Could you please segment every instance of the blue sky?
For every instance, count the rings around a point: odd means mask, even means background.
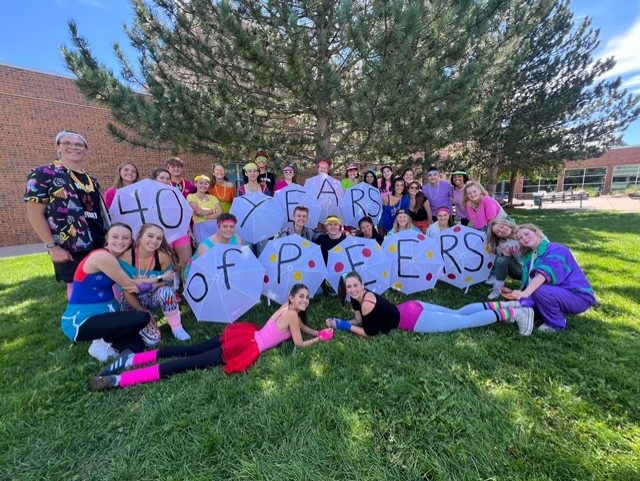
[[[13,65],[51,73],[70,75],[63,63],[59,50],[60,44],[69,43],[67,21],[72,18],[78,23],[81,34],[90,42],[94,54],[99,61],[108,65],[117,71],[119,66],[110,46],[117,41],[126,49],[129,43],[122,24],[131,23],[132,10],[128,0],[0,0],[0,63]],[[588,16],[592,18],[594,27],[601,30],[601,45],[595,54],[600,57],[615,56],[618,62],[610,76],[622,76],[625,86],[629,91],[640,94],[640,0],[573,0],[573,10],[578,18]],[[625,141],[631,145],[640,145],[640,120],[629,127],[624,136]]]

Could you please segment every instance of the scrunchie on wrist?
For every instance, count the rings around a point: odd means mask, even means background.
[[[351,323],[343,319],[337,319],[335,320],[336,328],[340,330],[351,331],[352,327]]]
[[[154,286],[153,284],[148,282],[144,282],[137,285],[138,291],[140,293],[144,293],[153,290]]]

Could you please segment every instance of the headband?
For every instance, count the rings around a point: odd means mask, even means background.
[[[257,170],[258,170],[258,168],[256,164],[252,162],[248,162],[250,163],[245,164],[243,168],[244,171]]]
[[[227,222],[229,222],[236,226],[237,222],[235,219],[231,218],[226,218],[222,220],[218,219],[218,223],[217,221],[218,226],[219,226]]]
[[[196,176],[194,180],[197,182],[201,180],[206,180],[207,182],[211,182],[209,177],[203,174]]]
[[[327,224],[331,222],[336,222],[341,224],[341,219],[338,217],[333,215],[326,218],[325,224]]]
[[[63,136],[68,135],[77,137],[82,140],[85,145],[85,147],[88,147],[88,144],[86,138],[82,135],[76,132],[64,130],[58,133],[55,138],[55,144],[59,144],[60,140]]]
[[[429,169],[431,170],[427,171],[427,175],[432,174],[438,174],[441,172],[437,169]]]

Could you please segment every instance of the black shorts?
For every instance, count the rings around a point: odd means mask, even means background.
[[[64,282],[68,284],[73,282],[74,275],[77,268],[79,264],[91,251],[85,251],[83,252],[75,253],[71,253],[73,260],[68,262],[60,263],[53,263],[56,281]]]

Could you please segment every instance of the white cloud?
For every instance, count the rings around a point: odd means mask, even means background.
[[[616,66],[605,75],[607,78],[620,76],[624,77],[630,74],[635,74],[640,73],[640,16],[629,29],[618,36],[611,39],[604,48],[603,58],[614,56],[616,60]]]

